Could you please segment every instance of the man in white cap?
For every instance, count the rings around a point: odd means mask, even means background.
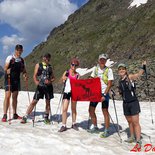
[[[112,69],[105,66],[106,62],[108,58],[108,55],[106,54],[100,54],[98,60],[98,64],[94,69],[91,75],[92,78],[99,77],[101,81],[101,88],[102,96],[101,100],[102,104],[102,110],[104,117],[105,124],[104,128],[104,132],[99,136],[103,138],[108,136],[108,129],[110,125],[110,121],[108,109],[109,103],[109,91],[112,85],[112,81],[114,80]],[[99,102],[90,102],[89,109],[89,116],[90,114],[92,124],[88,132],[95,133],[93,132],[98,132],[97,122],[97,118],[95,112],[96,107],[98,103]]]

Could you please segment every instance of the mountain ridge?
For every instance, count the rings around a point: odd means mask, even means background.
[[[91,0],[79,9],[69,16],[67,21],[59,26],[53,29],[48,36],[46,41],[41,43],[33,49],[32,53],[25,58],[26,63],[32,66],[27,69],[30,77],[32,77],[33,73],[35,64],[41,60],[43,53],[48,52],[52,55],[51,63],[54,69],[56,80],[54,83],[55,92],[60,92],[63,85],[59,83],[59,80],[64,71],[68,69],[71,57],[75,57],[79,58],[80,62],[80,67],[87,67],[89,68],[97,64],[98,55],[102,53],[106,53],[110,56],[111,60],[118,62],[126,62],[130,66],[129,68],[132,72],[137,71],[143,59],[148,60],[149,82],[152,90],[151,93],[155,96],[154,92],[155,88],[155,78],[152,76],[155,72],[154,67],[155,69],[155,50],[154,52],[155,46],[155,1],[149,0],[146,4],[142,5],[137,8],[133,7],[129,9],[130,3],[129,1],[119,0]],[[115,85],[115,90],[117,83],[118,79],[117,72],[117,64],[113,67],[115,78],[116,76]],[[35,86],[32,78],[30,78],[29,81],[29,89],[34,90]],[[146,99],[146,94],[143,89],[138,91],[142,99]]]

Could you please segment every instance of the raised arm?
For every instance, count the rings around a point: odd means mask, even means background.
[[[142,64],[142,66],[138,73],[133,74],[129,74],[129,79],[132,80],[136,80],[143,74],[146,69],[146,61],[143,61]]]

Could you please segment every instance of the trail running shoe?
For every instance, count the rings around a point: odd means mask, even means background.
[[[132,136],[127,139],[123,141],[126,141],[124,142],[131,143],[135,142],[135,138]]]
[[[13,117],[13,119],[22,119],[22,117],[17,114],[14,114]]]
[[[50,120],[46,118],[45,120],[44,118],[44,123],[47,124],[51,124]]]
[[[27,117],[25,116],[23,116],[21,122],[23,124],[27,123]]]
[[[2,119],[0,120],[3,122],[7,122],[7,114],[4,114]]]
[[[79,131],[78,126],[75,124],[73,124],[71,128],[72,128],[77,131]]]
[[[100,138],[105,138],[109,136],[109,134],[108,130],[105,130],[100,136]]]
[[[93,127],[92,129],[86,130],[90,133],[99,133],[99,128],[95,126],[96,127]]]
[[[142,143],[141,139],[140,141],[139,139],[136,143],[138,149],[141,149]]]
[[[67,130],[68,129],[64,126],[61,126],[60,130],[57,132],[63,132]]]

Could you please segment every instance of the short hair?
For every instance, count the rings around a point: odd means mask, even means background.
[[[42,56],[49,59],[51,58],[51,54],[47,53],[46,53]]]
[[[21,44],[17,44],[15,47],[15,50],[19,51],[17,50],[23,50],[23,46]]]

